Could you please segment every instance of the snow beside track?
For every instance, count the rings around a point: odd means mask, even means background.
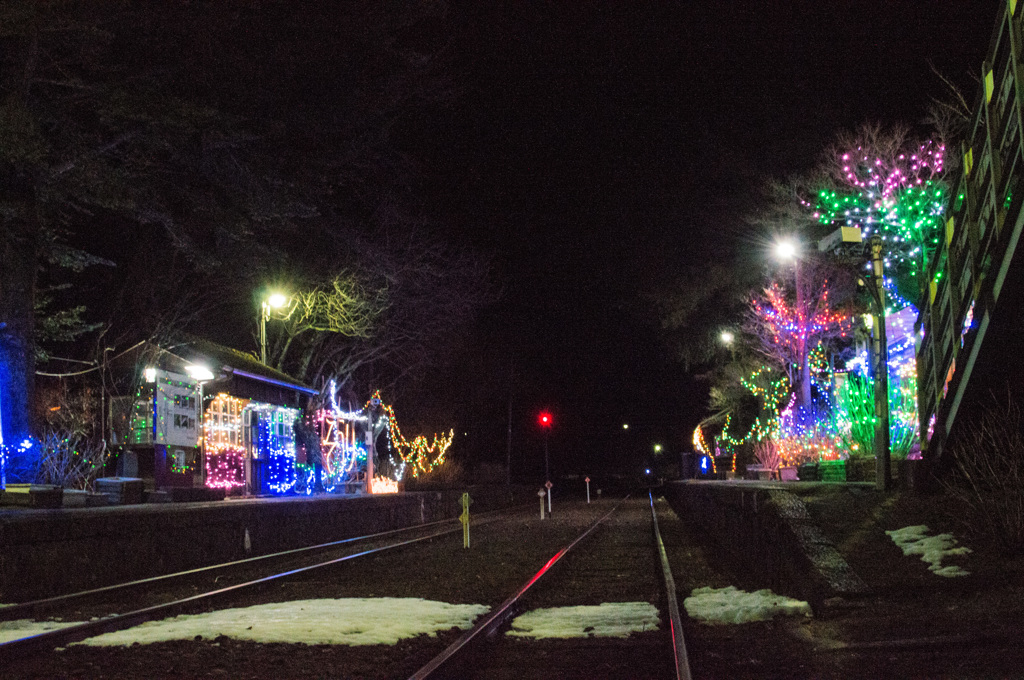
[[[266,604],[243,608],[228,609],[196,615],[183,615],[160,621],[148,622],[132,628],[91,638],[80,644],[96,646],[130,645],[136,642],[144,644],[170,640],[213,639],[220,636],[263,643],[350,645],[394,644],[400,640],[422,634],[430,635],[453,628],[469,629],[476,618],[490,609],[482,605],[458,605],[415,598],[349,598],[307,600]]]
[[[573,606],[533,610],[515,618],[507,635],[518,637],[539,638],[628,637],[631,633],[657,630],[659,621],[658,609],[648,602],[608,602],[595,606]]]
[[[354,598],[350,599],[323,599],[276,603],[222,610],[198,615],[184,615],[158,621],[152,621],[127,629],[90,638],[78,644],[94,646],[127,646],[136,643],[145,644],[173,640],[212,640],[220,636],[257,642],[350,645],[394,644],[399,640],[423,634],[431,635],[454,628],[469,629],[477,617],[490,610],[484,605],[458,605],[415,598]],[[22,620],[0,622],[0,642],[18,639],[79,623],[52,621],[37,622]]]
[[[29,637],[54,630],[79,624],[79,622],[45,621],[39,622],[28,620],[15,620],[13,621],[0,621],[0,643],[5,643],[10,641]]]
[[[707,587],[694,589],[689,597],[684,600],[684,606],[689,617],[711,624],[735,624],[769,620],[778,616],[812,616],[811,608],[807,602],[778,595],[767,589],[750,592],[740,590],[732,586],[718,589]]]

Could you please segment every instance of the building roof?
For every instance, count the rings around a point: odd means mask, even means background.
[[[160,349],[186,362],[205,365],[217,376],[235,375],[296,390],[307,394],[316,395],[318,391],[283,372],[263,364],[253,356],[196,336],[181,334],[173,340],[160,344]]]

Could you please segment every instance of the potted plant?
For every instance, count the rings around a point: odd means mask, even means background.
[[[754,454],[760,465],[756,466],[758,471],[758,479],[764,480],[773,479],[778,479],[778,472],[782,462],[781,453],[777,443],[771,439],[765,439],[754,445]]]

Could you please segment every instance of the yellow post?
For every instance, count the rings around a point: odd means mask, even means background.
[[[464,492],[461,498],[460,504],[462,505],[463,510],[459,518],[463,526],[464,548],[468,549],[470,546],[470,536],[469,525],[470,519],[469,510],[472,500],[467,492]]]

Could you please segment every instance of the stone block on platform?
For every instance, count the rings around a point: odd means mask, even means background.
[[[96,479],[95,487],[96,493],[101,493],[106,495],[111,505],[121,505],[138,504],[143,502],[143,480],[139,478],[114,477]]]

